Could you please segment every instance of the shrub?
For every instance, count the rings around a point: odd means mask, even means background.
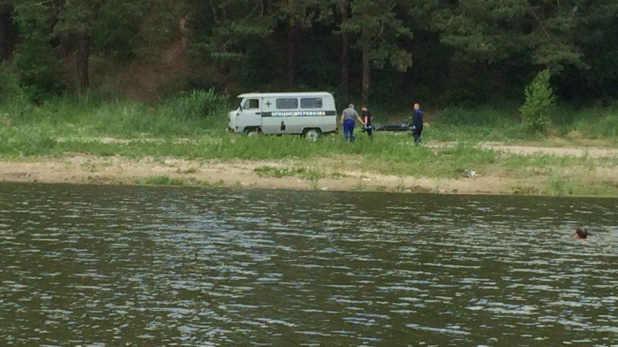
[[[17,101],[21,101],[25,96],[23,91],[19,84],[19,78],[15,71],[5,62],[0,63],[0,104],[5,105],[10,103],[14,103]]]
[[[444,124],[458,126],[489,127],[496,127],[508,125],[512,125],[517,122],[510,119],[508,115],[503,111],[494,109],[490,107],[467,108],[457,107],[447,107],[440,112],[436,120]]]
[[[551,123],[550,118],[555,106],[555,98],[550,84],[551,72],[546,69],[539,72],[532,82],[525,89],[525,102],[519,109],[522,115],[523,126],[529,133],[545,133]]]
[[[161,109],[161,113],[171,116],[177,119],[207,119],[211,120],[222,115],[226,115],[229,107],[226,94],[217,94],[213,88],[209,90],[195,90],[188,92],[184,92],[169,100]]]

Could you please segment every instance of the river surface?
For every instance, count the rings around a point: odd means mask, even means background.
[[[362,345],[387,346],[609,346],[618,344],[618,200],[517,197],[233,190],[160,187],[21,184],[0,183],[0,346],[339,346]],[[579,224],[587,225],[592,235],[589,242],[572,238],[574,228]]]

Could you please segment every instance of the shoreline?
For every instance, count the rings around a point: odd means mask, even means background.
[[[193,160],[174,158],[161,158],[147,157],[136,159],[119,156],[98,156],[79,153],[69,153],[61,157],[29,157],[16,160],[0,159],[0,182],[62,183],[140,185],[176,185],[202,187],[230,187],[254,189],[284,189],[299,190],[385,192],[478,195],[508,195],[602,197],[615,197],[615,194],[547,194],[548,176],[540,174],[527,177],[512,177],[499,170],[492,172],[465,172],[458,178],[417,177],[388,175],[359,170],[352,166],[329,171],[334,165],[333,159],[316,159],[309,162],[291,159],[281,160]],[[585,155],[594,155],[594,150],[577,148],[561,149],[554,147],[532,147],[483,144],[484,148],[497,145],[502,152],[520,152],[526,155],[546,151],[551,155],[578,155],[573,152],[585,151]],[[610,182],[612,186],[618,187],[618,180],[610,177],[618,177],[618,169],[613,169],[608,172],[597,173],[598,177],[585,172],[591,185]],[[293,172],[290,168],[320,167],[320,174],[315,175],[310,171]],[[610,152],[606,149],[600,149],[603,156]],[[610,155],[615,156],[618,151],[612,149]]]

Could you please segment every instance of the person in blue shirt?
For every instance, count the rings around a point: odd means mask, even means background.
[[[423,128],[423,112],[420,107],[420,103],[414,103],[414,112],[412,116],[412,135],[414,136],[414,140],[415,144],[419,144],[422,143],[421,136],[421,135]]]

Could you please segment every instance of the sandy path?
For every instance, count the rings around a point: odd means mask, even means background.
[[[618,157],[618,149],[612,148],[586,147],[546,147],[528,146],[508,145],[486,142],[488,143],[481,143],[479,147],[510,153],[525,155],[540,154],[560,156],[574,156],[578,157],[587,156],[594,158],[613,157]]]
[[[507,145],[495,142],[482,142],[478,144],[478,148],[490,149],[506,153],[510,153],[524,155],[542,155],[565,156],[570,156],[579,157],[586,156],[594,158],[618,157],[618,148],[605,148],[592,146],[584,147],[551,147],[535,146],[513,145]],[[436,148],[436,149],[453,146],[455,143],[439,143],[437,144],[430,145],[431,148]]]
[[[297,177],[285,176],[280,178],[259,176],[255,171],[256,167],[264,166],[285,168],[296,166],[292,161],[262,161],[258,162],[240,161],[223,162],[213,161],[192,161],[177,159],[156,160],[149,158],[136,161],[120,157],[99,157],[79,155],[68,157],[48,159],[38,158],[34,161],[22,162],[0,162],[0,180],[7,182],[85,183],[98,183],[131,184],[141,178],[156,176],[165,176],[182,179],[190,184],[207,184],[217,186],[237,186],[268,189],[281,188],[286,189],[353,190],[434,192],[485,193],[499,192],[506,181],[490,177],[480,177],[467,180],[401,177],[354,171],[344,171],[345,178],[324,178],[314,181]]]

